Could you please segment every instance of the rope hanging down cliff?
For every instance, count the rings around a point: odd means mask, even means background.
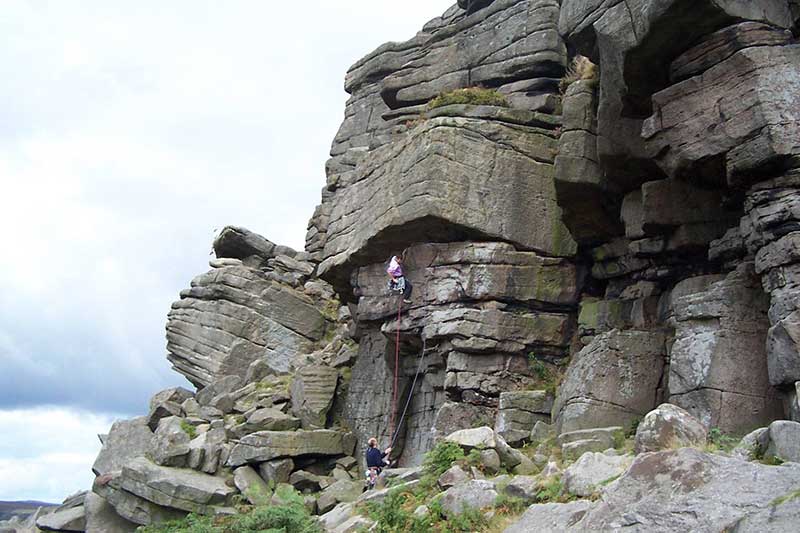
[[[396,335],[394,381],[393,397],[390,421],[390,429],[389,433],[392,437],[390,447],[394,447],[397,439],[413,395],[419,376],[422,372],[424,358],[426,351],[426,340],[423,335],[423,342],[417,367],[411,386],[409,390],[403,410],[397,425],[394,425],[396,421],[399,371],[400,323],[402,308],[402,299],[398,308]]]

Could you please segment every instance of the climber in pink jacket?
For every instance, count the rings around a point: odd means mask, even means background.
[[[411,303],[410,299],[413,288],[412,284],[406,279],[403,268],[403,262],[402,255],[393,255],[388,265],[387,272],[390,278],[388,285],[389,290],[402,293],[404,303]]]

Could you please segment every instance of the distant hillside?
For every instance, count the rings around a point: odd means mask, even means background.
[[[35,512],[38,507],[48,507],[55,506],[55,504],[35,501],[20,501],[14,502],[4,501],[0,501],[0,521],[8,520],[15,516],[23,518]]]

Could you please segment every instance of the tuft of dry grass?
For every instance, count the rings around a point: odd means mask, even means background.
[[[596,82],[598,75],[597,66],[584,56],[578,54],[572,61],[565,74],[559,82],[559,89],[563,95],[572,83],[582,80]]]

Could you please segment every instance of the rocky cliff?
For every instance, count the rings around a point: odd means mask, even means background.
[[[305,494],[305,504],[328,530],[351,531],[374,523],[356,514],[365,441],[375,435],[403,467],[414,467],[443,438],[481,456],[478,464],[455,466],[437,480],[436,512],[454,517],[461,501],[505,510],[495,498],[510,496],[526,503],[523,519],[508,519],[509,531],[615,530],[650,531],[781,531],[800,518],[796,492],[800,480],[800,356],[800,46],[797,42],[800,3],[786,0],[464,0],[424,26],[410,41],[385,44],[354,64],[346,75],[345,119],[333,142],[320,204],[310,220],[304,252],[284,248],[242,228],[226,227],[214,242],[217,257],[172,306],[167,322],[168,359],[198,390],[173,389],[156,394],[146,417],[114,424],[94,467],[94,490],[37,519],[39,528],[56,531],[125,531],[187,514],[228,515],[241,503],[281,505],[278,487],[286,483]],[[385,260],[401,251],[414,292],[408,305],[386,290]],[[398,482],[412,488],[426,469],[397,470]],[[430,521],[432,499],[413,512]],[[716,452],[745,435],[736,451]],[[558,479],[557,497],[542,498]]]

